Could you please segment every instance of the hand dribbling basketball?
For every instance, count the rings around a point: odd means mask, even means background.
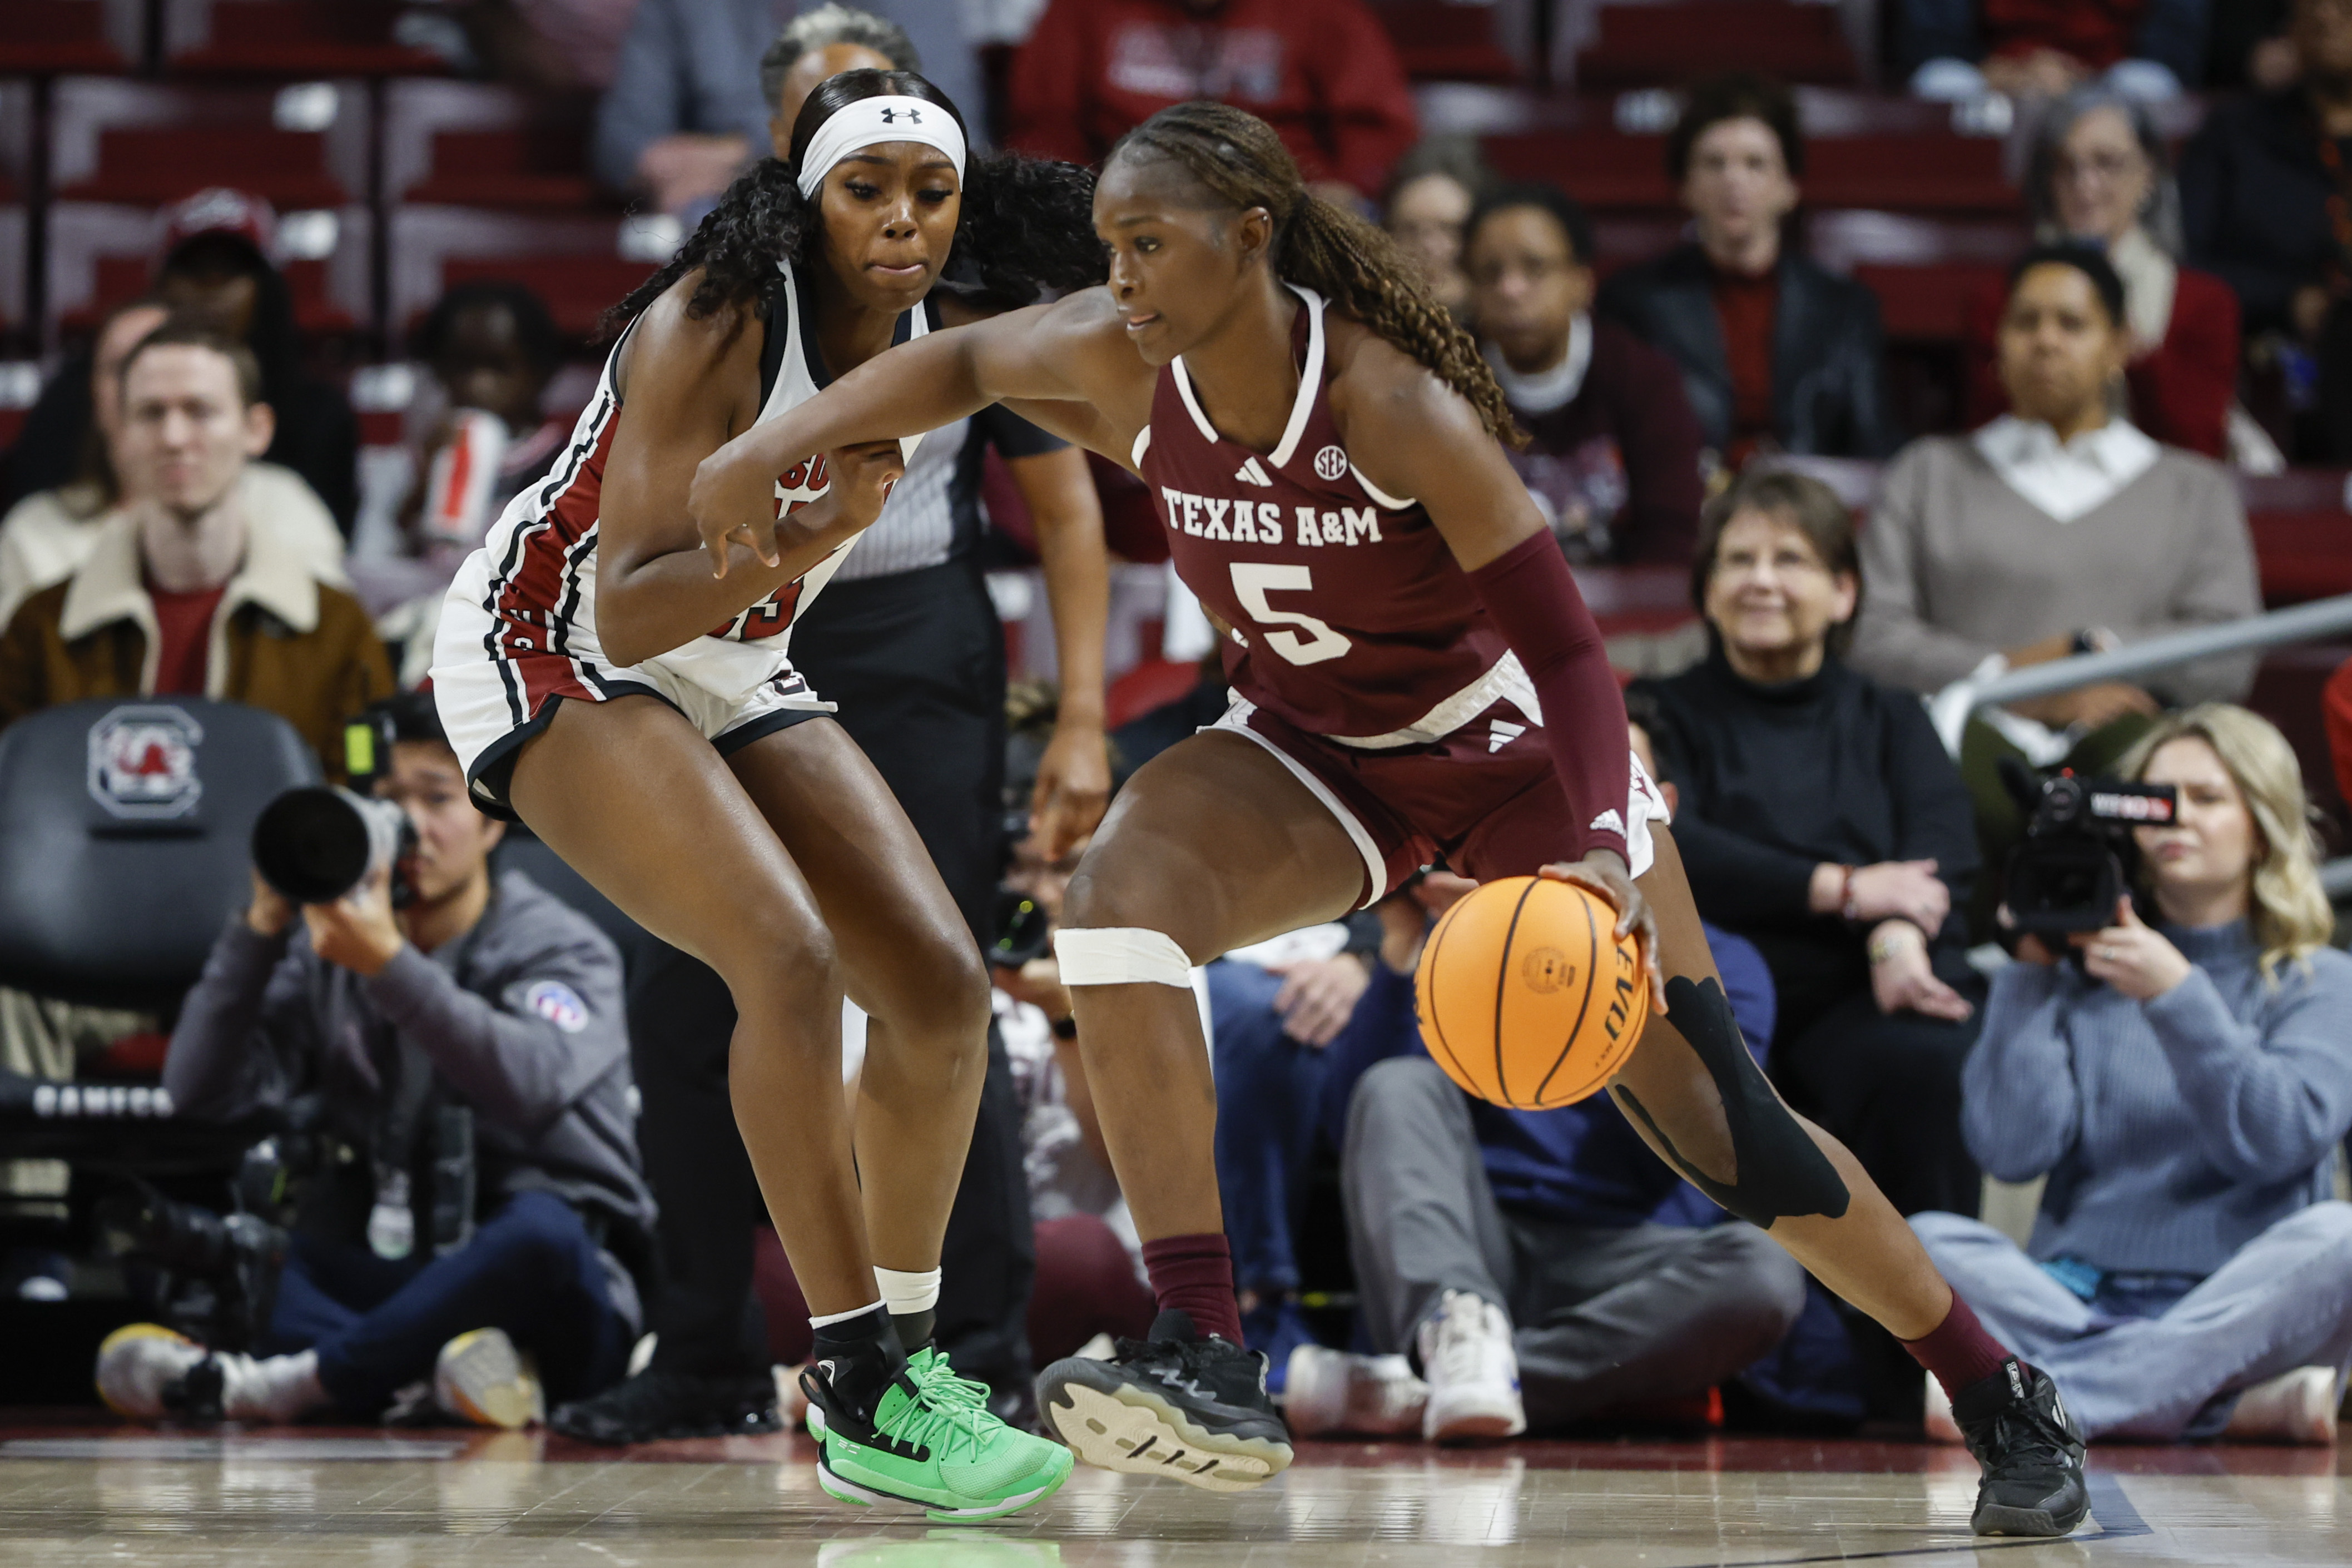
[[[1572,883],[1595,894],[1619,912],[1614,935],[1621,939],[1633,934],[1649,983],[1651,1012],[1663,1016],[1668,1012],[1663,971],[1657,963],[1658,935],[1654,915],[1632,877],[1624,861],[1612,850],[1595,849],[1579,862],[1557,862],[1539,868],[1539,877]]]

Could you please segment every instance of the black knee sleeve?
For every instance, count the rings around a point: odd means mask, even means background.
[[[1712,1078],[1721,1100],[1735,1159],[1735,1181],[1727,1185],[1708,1178],[1684,1157],[1629,1088],[1619,1085],[1612,1091],[1667,1152],[1670,1161],[1696,1187],[1733,1215],[1768,1230],[1780,1216],[1818,1215],[1839,1218],[1849,1207],[1850,1193],[1833,1165],[1776,1095],[1749,1054],[1718,982],[1675,977],[1666,984],[1671,1023],[1689,1043]]]

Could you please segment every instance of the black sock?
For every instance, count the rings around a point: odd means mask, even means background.
[[[936,1310],[927,1309],[906,1314],[891,1313],[891,1319],[899,1344],[910,1353],[929,1344],[934,1337],[936,1327]]]
[[[890,1317],[883,1306],[877,1305],[844,1321],[815,1326],[812,1359],[819,1368],[822,1381],[847,1408],[829,1415],[849,1415],[868,1422],[884,1389],[904,1369],[906,1358]]]

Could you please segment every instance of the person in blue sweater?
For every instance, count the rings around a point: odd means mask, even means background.
[[[1381,1355],[1360,1355],[1304,1344],[1289,1355],[1286,1415],[1299,1436],[1342,1431],[1455,1441],[1546,1430],[1616,1406],[1692,1394],[1729,1381],[1779,1346],[1808,1306],[1807,1277],[1760,1229],[1727,1221],[1649,1152],[1607,1095],[1543,1113],[1511,1111],[1471,1100],[1425,1054],[1414,1018],[1412,973],[1425,920],[1474,884],[1433,871],[1407,897],[1380,906],[1388,940],[1348,1026],[1326,1050],[1326,1127],[1342,1151],[1341,1180],[1365,1330]],[[1759,1061],[1773,1026],[1773,983],[1754,945],[1711,927],[1706,931],[1735,1018]],[[1646,757],[1648,738],[1635,726],[1631,738]]]
[[[2181,809],[2175,826],[2137,830],[2144,892],[2121,901],[2114,926],[2077,937],[2063,963],[2032,937],[1994,981],[1981,1036],[1964,1069],[1963,1121],[1969,1146],[1986,1172],[2011,1183],[2049,1178],[2026,1248],[1974,1219],[1929,1211],[1912,1221],[1935,1262],[1997,1339],[2050,1376],[2090,1438],[2332,1441],[2352,1340],[2352,1205],[2334,1199],[2339,1147],[2352,1125],[2352,958],[2327,947],[2333,914],[2318,882],[2296,757],[2273,726],[2241,708],[2210,703],[2163,719],[2125,761],[2128,776],[2177,786]],[[1929,1431],[1957,1441],[1946,1405],[1930,1392]]]

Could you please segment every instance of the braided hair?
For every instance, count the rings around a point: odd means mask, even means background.
[[[1179,163],[1209,193],[1236,211],[1262,207],[1275,219],[1273,255],[1277,277],[1313,289],[1337,308],[1424,366],[1471,405],[1492,437],[1514,447],[1526,444],[1497,383],[1471,336],[1456,323],[1386,234],[1362,218],[1310,194],[1290,154],[1266,122],[1241,110],[1210,101],[1192,101],[1162,110],[1119,140],[1109,158],[1163,158]]]
[[[824,233],[820,209],[799,190],[795,168],[819,128],[840,108],[864,99],[892,94],[937,103],[963,126],[961,112],[941,89],[910,71],[859,68],[828,78],[809,95],[794,121],[790,162],[763,157],[741,174],[668,263],[604,315],[602,333],[614,336],[685,275],[702,272],[686,308],[689,318],[702,320],[730,307],[762,315],[782,261],[805,266],[816,258]],[[959,222],[950,259],[955,275],[950,286],[977,301],[1008,308],[1032,304],[1048,291],[1066,291],[1103,281],[1106,253],[1091,225],[1092,174],[1073,165],[1013,155],[974,152],[966,160]]]

